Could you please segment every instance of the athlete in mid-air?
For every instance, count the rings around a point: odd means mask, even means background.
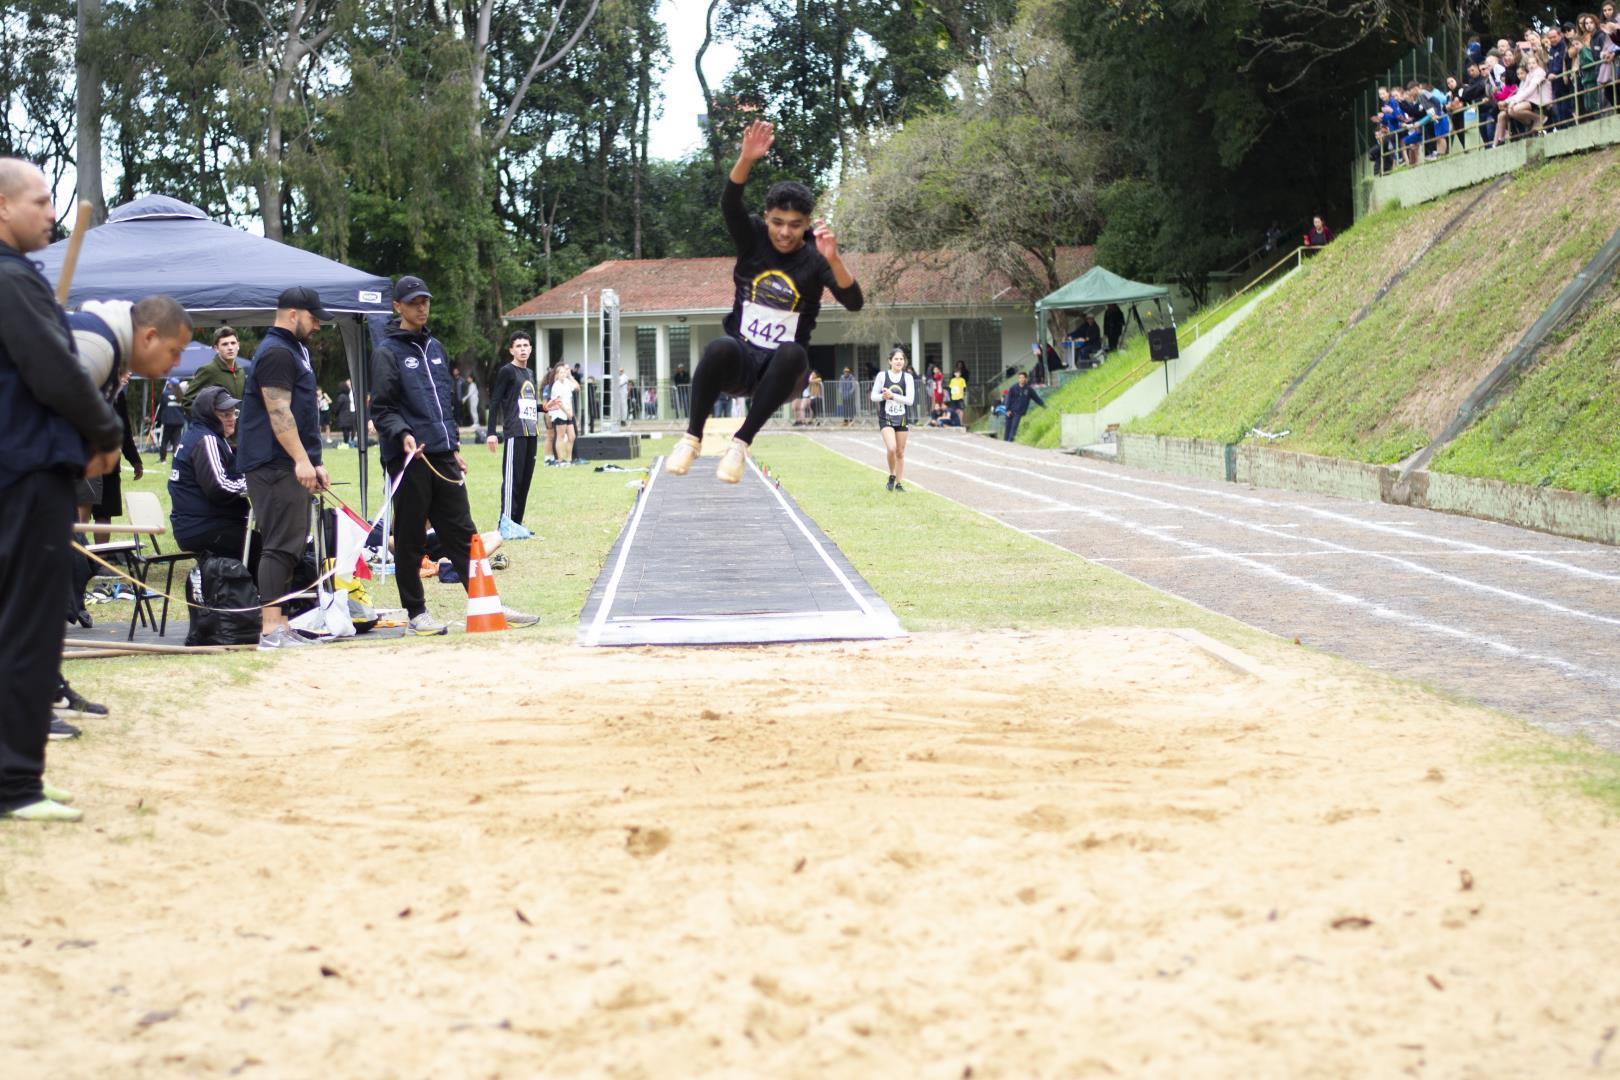
[[[806,386],[809,370],[808,346],[826,288],[845,309],[858,312],[864,303],[861,289],[839,255],[835,236],[822,220],[812,221],[814,197],[804,185],[786,180],[772,186],[766,194],[763,217],[748,215],[743,206],[742,191],[754,164],[765,156],[774,142],[773,124],[756,120],[745,131],[738,159],[731,170],[721,199],[722,216],[736,247],[734,307],[723,323],[725,334],[706,346],[692,378],[689,430],[668,457],[664,470],[678,476],[686,473],[699,452],[704,425],[721,393],[752,398],[748,413],[717,468],[717,478],[735,484],[742,476],[751,442],[768,418]]]

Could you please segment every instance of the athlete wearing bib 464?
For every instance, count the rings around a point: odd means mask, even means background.
[[[888,370],[879,374],[874,381],[870,397],[879,406],[879,428],[885,447],[889,470],[887,490],[903,493],[904,455],[908,429],[909,409],[915,401],[915,378],[908,369],[908,357],[905,349],[897,345],[890,354]]]
[[[684,475],[699,452],[704,424],[721,393],[752,398],[748,413],[715,473],[728,484],[740,481],[752,440],[769,417],[806,386],[809,369],[808,346],[825,289],[850,312],[862,309],[862,291],[838,254],[836,238],[823,221],[810,222],[815,200],[804,185],[792,182],[774,184],[766,194],[764,217],[747,215],[741,197],[753,165],[767,154],[774,140],[773,124],[757,120],[746,130],[738,158],[729,175],[721,200],[721,212],[736,249],[734,306],[723,325],[726,334],[706,346],[692,378],[689,428],[665,463],[666,472]]]

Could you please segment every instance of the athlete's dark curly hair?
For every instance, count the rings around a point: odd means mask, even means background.
[[[781,181],[771,186],[767,192],[764,205],[765,210],[782,209],[803,213],[808,216],[814,213],[815,197],[804,184],[794,181]]]

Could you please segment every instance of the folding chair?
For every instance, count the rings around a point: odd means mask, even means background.
[[[195,553],[183,551],[163,553],[157,537],[168,530],[160,503],[156,495],[150,492],[130,491],[125,496],[127,514],[132,525],[160,530],[146,536],[136,535],[135,550],[127,554],[142,585],[137,592],[127,639],[132,640],[137,624],[141,622],[156,628],[160,637],[165,634],[176,563],[196,559]],[[148,575],[153,566],[167,565],[166,581],[162,596],[162,619],[153,616],[152,601],[160,595],[147,587]],[[144,551],[147,538],[151,544],[151,554]]]

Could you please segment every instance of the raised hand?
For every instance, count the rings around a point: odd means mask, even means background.
[[[744,132],[740,154],[741,159],[750,163],[763,159],[774,143],[774,125],[768,121],[758,120],[751,123]]]
[[[814,222],[813,233],[817,249],[823,257],[830,261],[837,257],[838,252],[836,235],[823,219],[819,219]]]

